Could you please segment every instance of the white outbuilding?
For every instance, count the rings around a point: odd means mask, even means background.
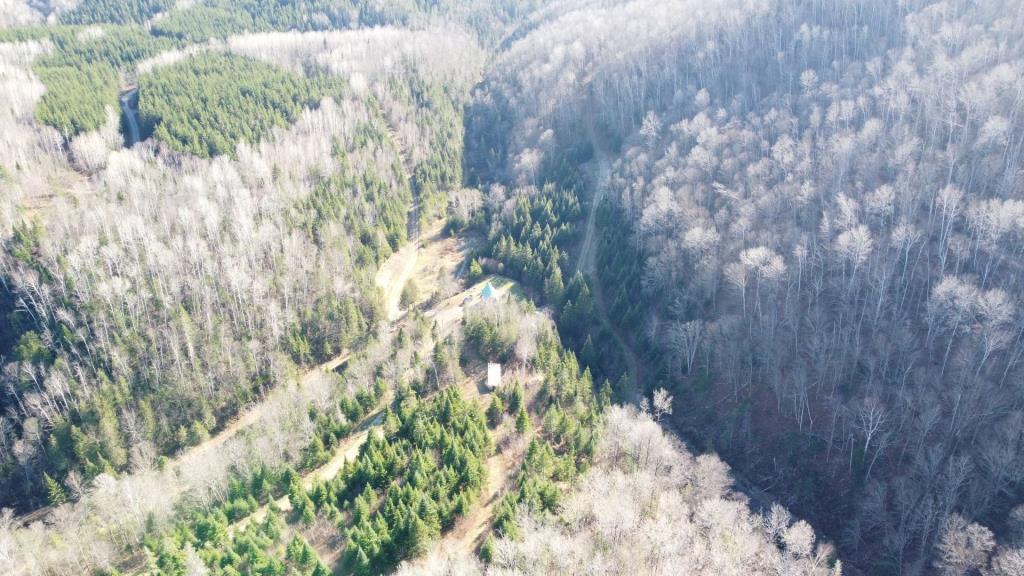
[[[487,385],[488,389],[493,390],[497,389],[501,384],[501,365],[497,363],[488,363],[487,372]]]

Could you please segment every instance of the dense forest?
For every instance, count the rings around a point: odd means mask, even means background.
[[[140,78],[138,107],[143,134],[150,134],[177,150],[205,158],[233,152],[240,141],[256,144],[275,127],[292,124],[304,109],[315,108],[319,101],[333,92],[341,92],[329,82],[320,82],[290,75],[272,66],[229,55],[201,54],[178,63],[156,69]]]
[[[1015,0],[0,0],[0,458],[0,573],[23,575],[632,574],[924,575],[1005,576],[1024,574],[1024,320],[1020,266],[1024,234],[1024,5]]]
[[[108,23],[117,24],[142,23],[174,6],[173,0],[83,0],[76,6],[60,15],[60,21],[71,24],[87,24]]]
[[[519,538],[509,534],[493,543],[488,563],[469,561],[450,551],[435,551],[420,565],[404,567],[396,573],[401,575],[488,574],[555,574],[592,572],[597,566],[610,574],[632,574],[641,566],[644,573],[667,573],[687,567],[690,574],[792,574],[829,576],[839,573],[841,567],[830,563],[830,545],[818,542],[808,523],[794,519],[781,507],[773,508],[765,517],[749,512],[743,499],[730,490],[727,467],[713,455],[694,456],[661,429],[651,415],[618,406],[609,411],[594,464],[568,496],[558,516],[533,512],[522,517]]]
[[[55,128],[68,138],[99,129],[106,122],[108,111],[117,110],[120,85],[119,73],[141,61],[171,47],[172,43],[165,39],[154,38],[139,28],[118,26],[92,27],[87,28],[70,26],[52,30],[42,27],[18,28],[0,31],[0,40],[25,42],[30,41],[44,41],[52,44],[52,48],[39,47],[50,52],[34,60],[33,69],[47,88],[37,107],[36,116],[40,122]]]
[[[4,455],[5,505],[45,498],[44,475],[81,486],[98,474],[128,469],[133,448],[169,453],[199,442],[260,393],[282,382],[293,367],[314,364],[337,355],[370,333],[379,314],[371,279],[375,265],[405,242],[414,195],[402,163],[405,148],[427,159],[435,152],[416,142],[398,143],[376,97],[328,76],[298,81],[285,72],[238,57],[199,54],[166,66],[157,65],[141,78],[140,106],[145,120],[180,99],[190,112],[156,124],[157,140],[168,137],[172,149],[194,149],[201,157],[229,151],[235,160],[211,161],[166,154],[148,144],[131,155],[110,154],[121,142],[90,132],[70,139],[72,167],[53,169],[55,174],[85,165],[94,176],[76,192],[89,199],[66,207],[59,220],[12,221],[11,235],[4,240],[4,288],[20,305],[10,311],[6,333],[4,406],[22,415],[5,421],[5,435],[40,434]],[[459,160],[449,154],[432,162],[455,167],[417,174],[419,188],[441,191],[458,185]],[[4,200],[15,202],[38,195],[28,159],[15,159],[4,167],[17,190]],[[199,107],[197,91],[181,92],[185,78],[226,77],[232,68],[250,84],[208,83],[208,102]],[[236,106],[245,104],[266,113],[264,133],[232,133],[231,125],[252,131],[253,112],[239,125]],[[395,115],[414,125],[426,106],[399,93],[393,104],[415,109]],[[449,117],[419,129],[428,132],[444,129]],[[434,49],[427,34],[416,46],[420,53]],[[434,98],[460,98],[456,86]],[[264,90],[261,101],[248,97],[257,87]],[[132,299],[118,305],[110,297]],[[198,121],[198,132],[184,136]],[[244,142],[236,151],[232,137]]]
[[[1016,243],[1020,148],[1022,11],[1015,2],[725,2],[633,2],[568,7],[502,53],[478,90],[466,153],[481,182],[533,186],[546,167],[573,146],[592,145],[592,175],[609,190],[596,218],[600,236],[596,269],[607,311],[641,357],[645,386],[666,386],[681,398],[673,422],[688,440],[719,450],[748,476],[835,536],[852,564],[873,573],[969,572],[985,566],[990,548],[968,568],[946,568],[941,549],[951,530],[969,532],[965,517],[999,528],[1020,499],[1021,462],[1020,314]]]

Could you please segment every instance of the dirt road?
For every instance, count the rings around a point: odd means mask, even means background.
[[[399,319],[402,314],[400,303],[402,291],[413,274],[419,255],[421,241],[417,240],[409,243],[393,254],[379,269],[375,278],[375,282],[382,292],[388,321],[393,322]]]
[[[597,164],[594,170],[593,185],[594,189],[588,214],[584,237],[577,263],[577,271],[592,275],[596,265],[596,249],[594,245],[596,240],[596,216],[598,208],[608,191],[611,172],[611,160],[604,151],[597,152],[598,146],[594,143],[595,153],[597,160]],[[591,140],[596,140],[591,131]]]
[[[490,281],[498,296],[508,294],[517,285],[509,279],[491,277],[444,299],[431,297],[445,278],[453,279],[468,249],[461,239],[442,237],[440,224],[416,242],[395,253],[382,267],[375,280],[389,303],[389,318],[392,323],[400,322],[404,313],[398,308],[402,287],[412,278],[429,293],[423,295],[433,302],[423,313],[438,323],[437,334],[442,338],[460,324],[467,305],[479,300],[483,287]],[[216,435],[175,458],[173,465],[179,468],[196,465],[211,456],[236,434],[259,421],[279,396],[293,394],[297,387],[335,369],[349,358],[349,353],[345,352],[269,393],[263,401],[254,405]],[[514,469],[506,455],[493,455],[487,462],[489,480],[480,505],[459,524],[458,541],[473,550],[486,532],[502,489]],[[334,478],[347,461],[354,460],[369,437],[382,426],[385,409],[382,407],[364,419],[352,434],[338,445],[329,461],[303,476],[302,483],[308,489],[316,482]],[[487,393],[480,384],[482,377],[478,374],[461,382],[460,387],[467,399],[477,400]],[[249,523],[263,521],[269,509],[268,503],[230,526],[229,533],[233,534],[244,529]],[[274,501],[282,512],[292,509],[287,495]],[[420,352],[428,355],[429,349]]]
[[[591,177],[593,193],[583,241],[577,263],[577,271],[581,271],[589,277],[596,303],[598,319],[602,325],[613,337],[626,359],[630,389],[619,391],[625,401],[638,402],[642,395],[642,366],[637,355],[622,333],[621,329],[611,321],[607,313],[607,302],[599,276],[596,272],[596,220],[597,210],[609,190],[612,162],[612,154],[607,148],[603,139],[598,136],[595,129],[593,115],[588,114],[586,124],[587,133],[594,151],[594,164]]]
[[[381,425],[384,417],[385,409],[381,408],[371,415],[366,417],[354,433],[344,440],[336,447],[334,455],[328,462],[305,475],[302,480],[302,486],[307,490],[311,488],[315,482],[329,480],[333,478],[339,472],[346,462],[354,460],[358,456],[360,448]],[[265,504],[249,515],[228,527],[228,534],[231,535],[242,530],[252,522],[260,522],[265,518],[269,508],[269,504]],[[286,494],[273,502],[280,511],[291,511],[291,504]]]
[[[219,432],[200,444],[192,447],[175,457],[172,461],[172,465],[180,469],[186,470],[201,462],[205,455],[221,446],[241,430],[256,423],[262,419],[270,407],[279,405],[278,398],[293,394],[297,386],[303,385],[325,373],[332,371],[348,359],[350,355],[350,351],[346,350],[340,354],[315,368],[304,373],[297,381],[293,379],[272,390],[261,400],[253,404]]]
[[[138,87],[131,86],[122,92],[119,99],[123,114],[127,122],[128,131],[125,135],[125,143],[128,148],[139,142],[141,138],[141,134],[138,121]]]
[[[452,530],[444,536],[441,546],[448,545],[467,555],[472,555],[483,542],[491,527],[494,516],[494,510],[501,500],[506,487],[514,474],[515,470],[508,456],[497,452],[486,461],[487,475],[487,484],[483,493],[470,514],[460,519]]]

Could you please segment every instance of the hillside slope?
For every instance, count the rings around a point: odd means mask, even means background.
[[[1022,499],[1021,356],[1024,352],[1019,260],[1024,91],[1023,13],[1018,2],[846,0],[719,2],[569,2],[498,55],[475,95],[467,130],[467,157],[477,183],[501,198],[542,197],[551,182],[590,199],[576,183],[581,163],[599,160],[590,132],[616,154],[608,202],[598,208],[597,274],[588,281],[602,292],[613,323],[643,354],[651,375],[646,385],[669,387],[681,401],[673,421],[694,443],[719,449],[731,464],[838,541],[849,566],[871,573],[928,573],[940,560],[938,546],[948,519],[961,516],[996,526]],[[607,330],[591,343],[613,381],[622,370]],[[589,336],[577,327],[581,346]]]

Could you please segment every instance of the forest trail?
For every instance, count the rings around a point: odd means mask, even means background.
[[[419,219],[420,213],[419,209],[421,201],[417,193],[413,177],[415,167],[404,140],[398,137],[394,127],[396,123],[394,119],[390,118],[386,112],[382,110],[381,114],[385,130],[396,151],[413,195],[412,202],[408,212],[407,235],[410,242],[420,239],[420,223]]]
[[[631,389],[619,391],[625,401],[638,402],[643,395],[641,383],[643,380],[641,364],[636,353],[621,332],[620,328],[612,323],[607,313],[607,305],[600,278],[596,271],[596,250],[594,246],[596,239],[596,219],[598,207],[608,193],[612,163],[612,154],[606,147],[604,140],[597,136],[594,124],[593,109],[593,98],[590,98],[591,107],[590,113],[586,114],[586,130],[594,152],[595,165],[592,169],[592,179],[593,193],[583,241],[577,263],[577,271],[581,271],[588,276],[597,306],[597,316],[604,328],[611,334],[622,351],[627,363],[628,377]]]
[[[119,99],[123,114],[127,121],[128,127],[128,131],[125,135],[125,144],[128,149],[141,140],[141,134],[138,121],[138,88],[134,86],[128,86],[121,94]]]
[[[218,449],[242,430],[260,421],[271,407],[280,405],[282,397],[292,394],[299,386],[303,386],[325,373],[333,371],[350,358],[350,351],[345,350],[333,358],[306,372],[297,379],[291,379],[283,385],[268,392],[262,399],[240,414],[216,434],[170,459],[168,465],[181,474],[197,466],[202,466],[207,454]],[[20,517],[15,521],[24,526],[41,521],[46,521],[53,510],[53,506],[45,506]]]
[[[596,263],[596,250],[594,246],[596,235],[596,217],[598,208],[608,191],[611,172],[611,160],[608,154],[600,145],[595,135],[591,120],[587,130],[595,152],[597,162],[593,177],[594,189],[588,213],[584,238],[577,262],[577,271],[593,276],[595,271]]]
[[[434,547],[439,550],[459,556],[474,556],[490,532],[496,509],[505,494],[514,487],[515,479],[525,455],[527,439],[518,437],[512,417],[506,417],[505,421],[492,431],[496,451],[486,460],[487,480],[484,490],[468,515],[459,519],[451,530],[443,534]],[[532,370],[507,375],[509,382],[513,377],[524,384],[527,404],[534,403],[543,381],[543,374]],[[485,389],[482,382],[472,381],[473,389],[465,397],[481,399],[486,406],[490,391]],[[542,426],[541,419],[533,417],[534,430]],[[411,560],[414,567],[423,562],[427,557]]]
[[[423,243],[419,238],[409,242],[391,255],[379,268],[375,277],[375,283],[382,292],[388,322],[394,322],[402,316],[401,303],[401,295],[404,288],[416,271],[421,249]],[[431,228],[427,235],[427,242],[433,242],[440,231],[440,223]]]
[[[437,225],[423,242],[410,243],[406,253],[395,253],[387,263],[389,270],[383,274],[378,274],[378,285],[387,296],[389,291],[400,293],[406,281],[412,279],[425,285],[445,274],[454,275],[459,263],[464,256],[457,238],[445,238],[440,233],[442,226]],[[376,411],[366,416],[351,434],[339,443],[329,461],[304,475],[302,481],[303,488],[310,489],[315,482],[329,480],[335,477],[346,462],[354,460],[368,437],[382,426],[386,410],[391,403],[390,394]],[[446,299],[438,301],[425,310],[425,316],[438,320],[438,333],[442,338],[461,321],[466,304],[476,300],[487,282],[494,282],[497,294],[504,294],[511,290],[515,282],[492,278],[488,278]],[[510,471],[505,458],[495,454],[488,461],[489,474],[493,474],[493,483],[489,480],[487,497],[497,502],[498,498],[490,492],[501,489]],[[478,374],[466,378],[458,385],[466,399],[475,400],[483,397],[482,375]],[[230,535],[242,530],[250,523],[263,521],[269,509],[269,504],[264,504],[251,514],[229,526]],[[476,520],[469,524],[478,537],[487,529],[493,502],[486,509],[477,511]],[[291,510],[290,500],[284,495],[274,501],[278,509],[285,512]],[[345,355],[321,366],[318,370],[333,370],[349,357]],[[402,314],[400,310],[393,322],[401,319]],[[394,280],[402,279],[396,290]],[[318,373],[314,370],[306,377],[313,377]],[[429,349],[420,352],[429,354]]]
[[[303,484],[308,489],[314,480],[324,481],[332,479],[339,472],[346,462],[354,460],[363,444],[369,438],[369,434],[381,426],[386,411],[382,408],[375,413],[372,418],[366,421],[365,428],[342,442],[336,450],[334,456],[326,463],[311,474]],[[390,399],[384,405],[390,405]]]
[[[309,490],[315,483],[331,480],[340,472],[346,462],[354,461],[359,455],[361,449],[368,439],[382,427],[387,409],[393,403],[390,394],[374,412],[366,416],[351,434],[339,443],[329,461],[304,475],[301,482],[304,489]],[[462,537],[466,542],[469,550],[473,550],[475,540],[481,536],[490,525],[491,511],[498,502],[501,490],[511,470],[506,457],[496,453],[487,461],[488,473],[488,483],[485,495],[487,506],[479,509],[471,516],[463,520],[459,525],[466,524]],[[263,522],[270,508],[270,503],[262,505],[252,513],[232,524],[228,528],[228,536],[233,535],[244,530],[249,524]],[[474,375],[463,380],[459,387],[467,399],[480,398],[483,393],[480,385],[481,375]],[[293,510],[288,495],[283,495],[272,502],[281,513]],[[436,391],[427,396],[427,399],[437,393]]]
[[[207,453],[218,449],[242,430],[257,423],[266,416],[270,408],[281,404],[281,399],[291,394],[300,386],[305,386],[315,378],[333,371],[349,359],[351,351],[345,350],[336,356],[305,373],[297,379],[292,379],[268,392],[263,398],[241,413],[224,428],[204,441],[171,458],[167,464],[180,473],[187,471],[197,466],[202,466]],[[53,509],[49,505],[18,518],[18,522],[26,526],[34,522],[45,520]]]
[[[596,250],[592,247],[595,237],[597,208],[608,192],[613,154],[607,148],[604,141],[596,134],[592,114],[588,114],[586,121],[587,133],[594,151],[596,165],[592,170],[592,181],[595,188],[593,199],[588,216],[586,234],[576,268],[588,276],[596,303],[598,319],[613,337],[625,356],[629,373],[630,390],[619,390],[623,400],[637,405],[644,394],[641,383],[645,382],[642,365],[637,354],[622,333],[621,329],[611,321],[607,313],[607,305],[602,283],[596,271]],[[741,474],[738,468],[733,467],[731,471],[734,483],[734,489],[746,495],[752,508],[759,512],[766,512],[775,500],[771,496]],[[672,429],[682,438],[686,437],[681,429],[673,425]]]
[[[390,402],[386,402],[373,413],[364,418],[354,433],[338,444],[331,459],[326,463],[303,476],[301,485],[307,490],[311,488],[315,482],[329,480],[335,477],[347,461],[355,460],[361,448],[373,433],[382,425],[386,409]],[[261,522],[266,516],[269,509],[269,504],[264,504],[252,513],[236,522],[228,527],[228,535],[243,531],[248,524],[255,522]],[[291,504],[287,495],[283,495],[273,502],[280,511],[286,512],[291,510]]]
[[[484,286],[491,282],[498,298],[511,292],[518,286],[515,282],[498,276],[490,276],[446,298],[442,298],[445,279],[454,280],[470,246],[466,239],[443,236],[443,221],[431,227],[429,232],[394,254],[380,267],[376,280],[389,306],[389,324],[395,325],[405,314],[398,306],[402,289],[411,278],[423,289],[420,299],[431,302],[424,308],[424,315],[437,323],[439,336],[445,336],[461,322],[467,306],[479,301]],[[339,355],[268,393],[262,401],[243,413],[217,434],[175,458],[172,465],[179,469],[202,462],[202,456],[216,450],[241,430],[259,421],[278,396],[290,394],[313,379],[335,370],[350,358],[349,350]],[[489,527],[494,508],[500,501],[500,492],[515,470],[507,454],[494,454],[487,460],[488,484],[477,508],[459,523],[458,541],[469,550],[473,550]],[[302,485],[308,490],[315,482],[333,479],[347,462],[356,459],[361,448],[373,433],[382,427],[385,413],[391,401],[387,398],[376,411],[366,416],[351,434],[337,445],[330,460],[302,476]],[[482,384],[482,374],[473,374],[458,385],[467,400],[485,399],[487,393]],[[270,508],[269,502],[228,527],[228,534],[238,533],[251,523],[264,520]],[[144,569],[137,557],[124,564],[127,573],[138,574]],[[283,512],[291,511],[291,504],[286,494],[273,501],[277,508]],[[445,539],[454,538],[455,531],[450,531]]]
[[[278,405],[276,400],[280,397],[292,394],[297,386],[304,386],[321,375],[333,371],[350,358],[350,351],[345,350],[333,358],[306,372],[298,379],[292,379],[283,385],[273,389],[260,401],[254,404],[242,413],[219,432],[205,441],[190,448],[172,460],[172,464],[177,468],[186,470],[202,461],[202,457],[207,453],[221,446],[241,430],[259,421],[263,418],[270,407]]]
[[[458,521],[453,529],[442,537],[442,546],[449,546],[464,554],[472,556],[483,541],[491,527],[495,509],[501,501],[504,490],[515,471],[515,467],[506,454],[496,452],[488,458],[486,463],[487,475],[487,483],[484,491],[471,513]]]
[[[376,275],[375,282],[382,292],[385,306],[386,315],[389,322],[393,322],[399,319],[402,314],[401,305],[401,292],[414,272],[418,256],[420,241],[413,241],[404,246],[390,257],[379,269]]]
[[[234,419],[218,432],[206,440],[188,449],[172,458],[168,464],[178,470],[187,470],[202,463],[207,454],[219,448],[242,430],[262,420],[270,408],[279,404],[280,398],[290,395],[300,386],[306,385],[314,379],[331,372],[348,360],[351,352],[345,349],[335,357],[271,390],[261,399],[239,413]],[[378,272],[377,282],[385,291],[385,298],[395,298],[396,306],[405,282],[415,268],[419,242],[414,242],[389,257]],[[27,524],[45,519],[51,510],[49,506],[20,517],[18,522]],[[396,272],[406,279],[399,282],[388,281]],[[389,321],[393,319],[389,313]]]
[[[596,133],[593,115],[589,113],[586,117],[586,131],[594,151],[595,165],[592,169],[592,182],[595,189],[593,199],[588,216],[586,234],[577,265],[577,270],[581,271],[589,277],[593,294],[596,302],[598,319],[613,337],[625,356],[629,373],[629,390],[619,390],[623,401],[638,404],[644,394],[642,383],[646,381],[643,371],[643,365],[635,351],[623,334],[620,328],[612,322],[607,313],[607,305],[602,283],[596,271],[596,251],[592,246],[595,240],[596,218],[597,208],[608,192],[613,155],[607,148],[604,141]],[[746,496],[752,509],[762,513],[768,511],[775,499],[742,474],[737,466],[731,469],[734,489]],[[670,428],[682,438],[686,438],[684,431],[674,424],[670,424]]]
[[[469,247],[465,240],[457,237],[445,237],[441,232],[444,223],[440,223],[420,239],[392,255],[377,275],[376,282],[390,303],[397,303],[405,283],[411,279],[426,289],[420,298],[430,301],[423,314],[437,323],[437,335],[443,338],[459,325],[467,308],[480,300],[484,286],[491,283],[498,298],[514,293],[518,286],[517,282],[498,276],[489,276],[447,298],[439,297],[445,277],[454,279]],[[462,519],[441,539],[445,543],[473,553],[490,529],[495,507],[500,503],[502,494],[518,468],[517,459],[512,453],[496,452],[486,462],[488,479],[483,493],[470,514]],[[265,400],[242,415],[214,437],[179,456],[174,465],[179,467],[200,461],[199,456],[221,446],[238,431],[258,421],[265,410],[272,402],[271,395],[287,394],[303,383],[335,369],[350,357],[347,351],[308,372],[300,379],[272,391]],[[347,462],[355,460],[366,441],[382,427],[387,408],[392,402],[390,394],[375,411],[365,417],[350,435],[336,446],[329,461],[302,476],[302,486],[308,490],[314,483],[333,479]],[[486,389],[482,372],[466,376],[457,386],[467,400],[487,403],[490,390]],[[252,523],[264,521],[270,509],[269,502],[227,527],[229,535],[237,534]],[[283,495],[273,501],[277,509],[287,514],[292,508],[288,495]],[[125,563],[126,573],[139,574],[143,569],[139,558],[133,558],[131,565]],[[394,325],[402,319],[404,312],[389,309],[390,324]],[[324,557],[337,557],[342,549],[317,550]],[[534,384],[527,389],[534,392],[539,387],[537,374],[525,380]],[[429,355],[429,348],[420,352]]]
[[[379,269],[375,277],[375,283],[382,293],[388,320],[394,322],[400,319],[405,313],[401,306],[401,294],[410,280],[416,283],[419,293],[416,305],[422,304],[431,300],[447,302],[451,297],[447,295],[453,292],[459,267],[472,248],[472,242],[457,236],[445,236],[443,219],[428,227],[419,238],[410,242],[392,255]],[[431,304],[426,311],[428,315],[437,310],[439,304]]]

